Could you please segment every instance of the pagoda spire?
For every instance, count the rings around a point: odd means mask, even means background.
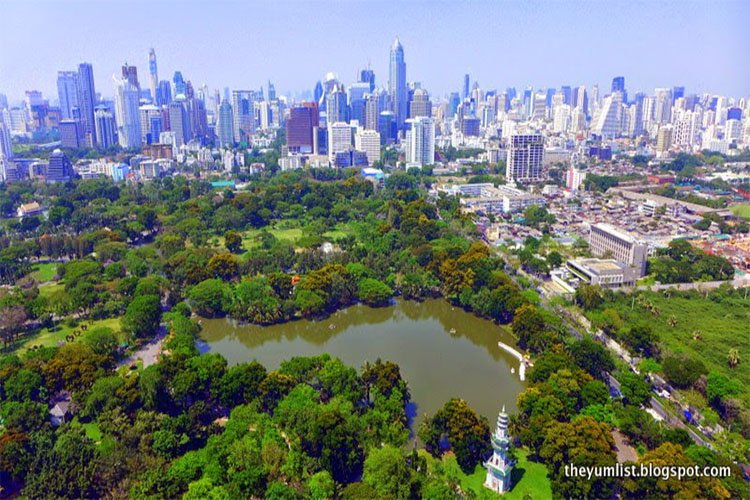
[[[505,406],[503,405],[502,410],[499,412],[495,430],[491,437],[491,442],[493,449],[493,454],[483,465],[488,469],[484,486],[498,493],[504,493],[510,490],[512,472],[515,462],[508,456],[510,445],[510,437],[508,431],[508,416],[505,411]]]

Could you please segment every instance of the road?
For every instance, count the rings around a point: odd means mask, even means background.
[[[151,340],[147,343],[143,345],[129,356],[121,360],[117,364],[118,368],[122,366],[129,366],[141,359],[143,366],[145,368],[156,363],[162,351],[163,342],[166,335],[166,328],[162,325],[158,334]]]

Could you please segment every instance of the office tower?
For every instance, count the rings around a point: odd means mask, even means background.
[[[742,120],[742,108],[738,107],[730,107],[727,111],[727,120],[738,120],[738,121]]]
[[[451,118],[455,116],[458,110],[458,108],[461,102],[461,98],[457,92],[452,92],[449,97],[448,102],[448,107],[446,117],[451,117]]]
[[[402,128],[407,115],[407,106],[408,92],[406,82],[406,64],[404,60],[404,49],[397,37],[391,48],[390,55],[388,91],[391,99],[392,109],[396,119],[397,127]]]
[[[136,87],[140,92],[140,85],[138,79],[137,71],[137,67],[129,65],[126,61],[122,67],[122,78],[128,81],[132,86]]]
[[[315,134],[319,124],[319,110],[317,102],[304,102],[297,106],[290,108],[289,118],[286,123],[286,130],[287,148],[290,153],[295,153],[310,154],[314,152],[314,146],[316,141]]]
[[[252,135],[255,129],[254,103],[255,99],[255,91],[245,90],[234,90],[232,93],[232,105],[234,124],[234,135],[235,141],[242,142],[248,142],[248,138]]]
[[[657,133],[657,137],[656,148],[657,156],[661,156],[669,151],[672,145],[673,135],[673,130],[671,125],[667,125],[659,128]]]
[[[381,144],[390,144],[394,143],[397,136],[397,124],[395,114],[391,111],[385,110],[380,113],[378,120],[378,129],[381,139]]]
[[[409,112],[408,116],[411,118],[422,117],[432,117],[432,104],[429,98],[428,92],[423,89],[419,88],[415,90],[409,103]]]
[[[352,149],[352,128],[348,123],[343,122],[328,123],[328,152],[329,160],[333,161],[335,159],[336,153],[347,152]]]
[[[313,92],[313,98],[316,103],[320,103],[320,101],[323,95],[323,87],[321,81],[317,81]]]
[[[343,84],[336,82],[326,94],[326,115],[327,123],[344,122],[348,122],[347,96]]]
[[[522,183],[537,182],[542,180],[542,171],[544,151],[544,140],[542,134],[515,134],[510,137],[507,151],[506,172],[506,178],[508,183]]]
[[[554,108],[553,123],[553,128],[554,132],[559,133],[564,133],[568,131],[570,127],[571,122],[572,108],[566,104],[562,104]]]
[[[379,117],[381,112],[388,108],[388,95],[379,89],[376,89],[366,96],[365,111],[365,128],[372,130],[378,130]]]
[[[5,121],[2,115],[0,115],[0,161],[5,160],[11,160],[13,157],[13,153],[12,142],[10,132],[10,128],[9,124]]]
[[[61,146],[65,148],[71,148],[76,149],[86,147],[85,137],[80,120],[76,119],[64,119],[59,122],[59,127]]]
[[[173,97],[175,98],[179,95],[186,95],[186,84],[180,71],[176,71],[173,76],[173,82],[174,88]]]
[[[685,87],[683,86],[675,86],[674,85],[672,94],[673,100],[673,102],[680,98],[686,97],[685,96]]]
[[[141,132],[139,108],[140,97],[138,88],[132,84],[129,80],[123,78],[119,80],[115,79],[116,91],[115,98],[118,140],[121,147],[128,149],[138,149],[141,145]]]
[[[592,224],[590,230],[589,242],[591,253],[597,257],[602,257],[606,255],[610,255],[616,260],[634,268],[639,272],[639,276],[645,275],[647,256],[647,245],[609,224]]]
[[[373,70],[369,68],[368,64],[368,68],[360,71],[359,82],[362,83],[369,83],[369,93],[373,92],[375,89],[375,75]]]
[[[619,90],[605,97],[600,108],[596,112],[592,125],[592,132],[604,138],[610,139],[620,136],[623,117],[622,114],[623,94]]]
[[[202,139],[208,136],[209,132],[207,115],[205,103],[204,101],[196,97],[190,97],[185,103],[185,104],[189,126],[188,133],[189,137],[188,140],[195,138],[203,140]]]
[[[466,99],[469,98],[470,88],[470,75],[465,73],[463,81],[462,99]]]
[[[670,123],[671,119],[672,97],[672,88],[655,88],[654,103],[654,107],[653,116],[655,123],[660,124]]]
[[[433,120],[428,117],[418,117],[407,120],[410,126],[406,133],[406,160],[407,166],[419,166],[430,165],[434,163],[435,149],[435,125]]]
[[[221,147],[232,147],[234,143],[234,129],[233,112],[231,104],[225,99],[223,99],[219,107],[219,115],[217,127],[219,142]]]
[[[737,141],[741,138],[742,134],[742,124],[740,120],[734,119],[727,119],[724,125],[724,137],[725,141]]]
[[[358,82],[351,85],[347,88],[347,95],[349,114],[349,120],[352,121],[356,120],[360,125],[364,126],[366,121],[366,97],[370,91],[370,86],[369,82]]]
[[[180,100],[175,100],[168,106],[170,129],[174,134],[174,144],[178,148],[188,142],[192,139],[190,122],[184,101]]]
[[[73,109],[79,107],[79,92],[78,73],[75,71],[58,71],[57,86],[60,110],[62,119],[72,119],[73,115]]]
[[[8,100],[6,95],[1,93],[0,94],[0,110],[6,109],[9,107],[8,104]]]
[[[74,177],[74,172],[70,161],[66,155],[60,150],[56,149],[49,157],[47,172],[46,178],[47,182],[65,182],[70,180]]]
[[[380,135],[377,131],[364,129],[360,127],[355,135],[355,150],[362,151],[366,154],[368,165],[372,165],[376,162],[380,160]]]
[[[78,101],[81,112],[81,119],[88,147],[94,147],[98,144],[94,121],[94,113],[96,102],[96,93],[94,84],[93,71],[92,65],[88,63],[80,63],[78,69],[78,74],[79,94]]]
[[[531,112],[529,118],[532,120],[543,120],[546,118],[547,102],[547,93],[542,91],[534,93],[531,103],[532,102]]]
[[[627,92],[625,88],[625,80],[624,76],[618,76],[613,78],[612,82],[611,93],[618,92],[622,93],[622,102],[627,104]]]
[[[268,101],[273,101],[277,99],[275,87],[273,83],[269,80],[268,83]]]
[[[139,107],[139,116],[142,138],[142,143],[147,144],[158,143],[159,137],[161,133],[164,129],[162,121],[162,115],[161,108],[152,104],[146,104]]]
[[[116,141],[115,131],[116,129],[114,116],[107,110],[99,107],[95,112],[95,128],[100,147],[106,149],[115,145]]]
[[[574,106],[574,104],[572,100],[572,90],[570,86],[561,86],[560,92],[562,93],[563,99],[563,104]]]
[[[157,63],[156,58],[155,51],[152,47],[149,52],[149,65],[150,87],[152,101],[158,105],[160,105],[157,99],[157,91],[159,83],[158,76]]]
[[[172,94],[170,81],[163,80],[158,83],[155,99],[158,106],[164,106],[169,104],[172,100]]]
[[[681,111],[676,118],[674,126],[673,137],[673,142],[680,146],[691,148],[698,143],[702,119],[702,113],[698,111]]]

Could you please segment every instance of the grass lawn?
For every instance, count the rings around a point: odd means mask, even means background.
[[[120,318],[109,318],[90,322],[84,320],[79,323],[79,327],[71,327],[65,324],[65,322],[58,324],[55,330],[51,331],[45,328],[37,332],[21,336],[16,344],[15,351],[20,354],[28,350],[34,346],[40,345],[46,347],[50,347],[57,346],[59,342],[65,342],[66,336],[80,329],[80,325],[87,324],[89,330],[99,327],[108,327],[116,332],[120,332]]]
[[[254,229],[243,232],[243,248],[249,250],[259,246],[260,243],[257,239],[258,235],[265,231],[269,232],[279,240],[294,243],[303,236],[303,229],[298,227],[284,228],[272,227],[274,228]],[[344,224],[338,224],[334,230],[325,232],[322,236],[327,239],[332,240],[346,236],[352,233],[351,228]]]
[[[476,495],[476,499],[519,499],[530,498],[534,500],[541,499],[547,499],[552,497],[550,480],[547,476],[547,468],[542,464],[530,461],[527,457],[527,451],[523,449],[516,449],[516,453],[518,462],[513,471],[513,482],[511,491],[503,495],[497,495],[483,486],[486,476],[486,469],[479,464],[473,473],[468,475],[463,472],[458,465],[454,455],[450,453],[445,455],[440,462],[423,451],[419,451],[428,457],[429,467],[442,466],[446,476],[456,478],[464,491],[472,490]]]
[[[52,262],[54,263],[45,263],[37,264],[33,267],[33,271],[31,275],[38,283],[42,283],[50,281],[56,276],[58,263]]]
[[[750,203],[743,204],[739,204],[731,206],[730,209],[732,213],[742,218],[750,220]]]
[[[60,282],[53,282],[40,287],[39,288],[40,296],[44,297],[48,297],[55,293],[59,291],[64,290],[64,283]]]
[[[643,324],[650,326],[659,338],[663,354],[676,353],[683,353],[691,358],[701,360],[709,371],[716,371],[740,382],[744,389],[740,396],[744,403],[750,405],[750,360],[747,355],[750,351],[750,298],[733,297],[725,298],[720,302],[704,298],[705,296],[688,298],[676,296],[670,297],[661,292],[642,292],[645,296],[659,311],[659,315],[655,317],[641,305],[632,302],[632,295],[616,294],[614,302],[607,302],[601,308],[615,308],[626,326]],[[728,368],[727,357],[731,348],[737,349],[741,355],[740,364],[734,369]],[[668,322],[672,315],[678,320],[676,325],[670,326]],[[693,334],[697,330],[703,339],[693,340]]]

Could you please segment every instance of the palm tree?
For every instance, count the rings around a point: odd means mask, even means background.
[[[739,363],[740,362],[740,358],[739,353],[737,349],[730,349],[728,355],[727,359],[729,367],[731,368],[735,368]]]
[[[668,319],[667,322],[669,326],[674,328],[678,323],[678,320],[676,316],[675,315],[671,315]]]
[[[702,334],[701,330],[695,330],[692,332],[692,336],[693,340],[697,341],[702,340]]]

